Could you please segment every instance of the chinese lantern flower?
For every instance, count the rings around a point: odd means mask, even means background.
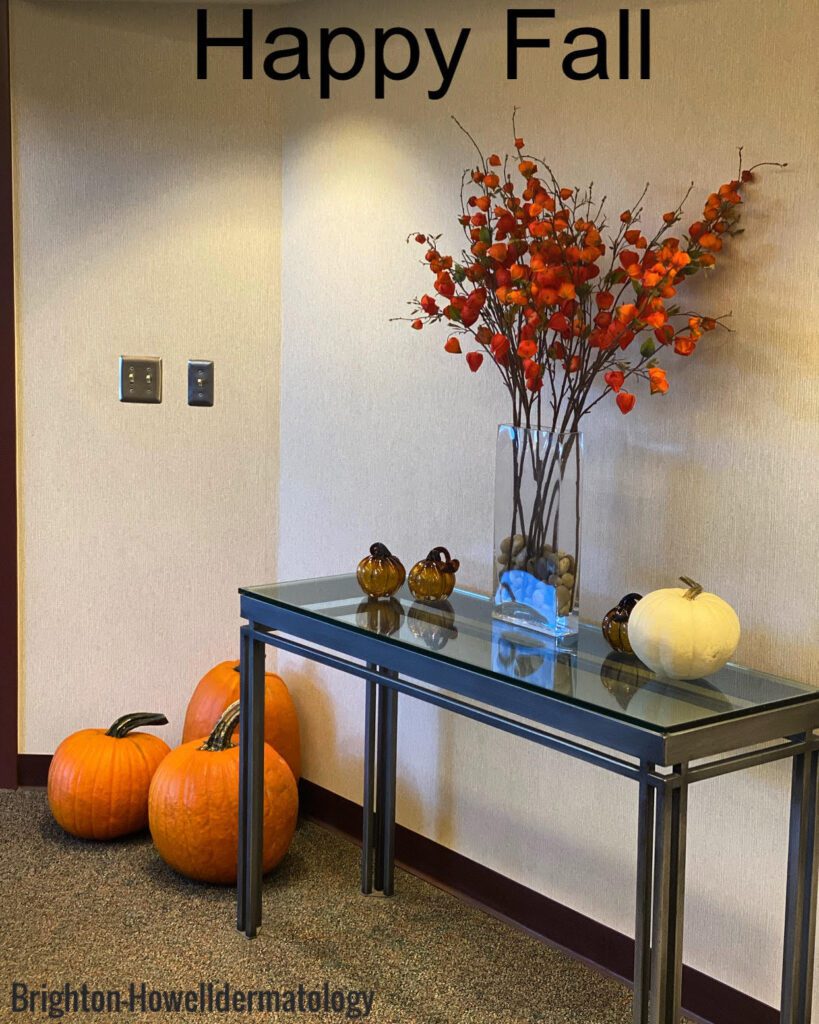
[[[570,332],[570,325],[566,316],[562,313],[553,313],[549,320],[549,327],[554,330],[562,334],[566,334]]]
[[[670,343],[674,336],[674,327],[670,324],[665,324],[654,331],[654,336],[660,344],[666,345]]]
[[[702,248],[715,251],[719,251],[722,247],[722,241],[714,232],[707,232],[699,238],[699,243]]]
[[[443,297],[450,298],[455,295],[455,284],[448,272],[443,272],[436,277],[435,288]]]
[[[658,367],[653,367],[648,370],[648,376],[650,384],[650,393],[653,394],[659,393],[664,394],[668,391],[669,385],[666,378],[666,374],[664,370]]]
[[[690,356],[694,351],[696,346],[696,342],[691,336],[678,336],[675,340],[674,348],[676,353],[685,356]]]
[[[505,363],[509,354],[511,347],[509,339],[504,334],[495,334],[492,338],[490,345],[490,351],[496,362]]]
[[[413,318],[407,317],[415,331],[443,321],[445,352],[463,354],[463,334],[471,337],[481,351],[466,352],[466,364],[474,374],[488,353],[512,399],[514,422],[542,426],[541,414],[574,430],[606,390],[613,392],[620,412],[627,415],[637,402],[630,380],[646,383],[651,394],[668,393],[667,372],[657,364],[659,358],[690,357],[705,334],[723,325],[723,318],[690,310],[690,305],[677,297],[689,278],[718,264],[734,240],[747,185],[754,180],[756,168],[742,168],[705,196],[701,214],[692,219],[687,234],[678,228],[688,194],[650,226],[644,225],[643,197],[613,217],[613,227],[591,190],[559,183],[549,166],[523,153],[524,139],[514,133],[514,148],[508,153],[492,152],[465,176],[463,202],[454,214],[466,242],[455,257],[441,251],[440,236],[421,232],[406,237],[425,247],[423,261],[433,276],[432,291],[413,301]]]

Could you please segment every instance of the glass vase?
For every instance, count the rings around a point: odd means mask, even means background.
[[[579,624],[579,588],[580,576],[582,432],[560,433],[501,424],[498,431],[495,476],[493,616],[502,621],[541,632],[562,641],[570,641],[577,636]]]

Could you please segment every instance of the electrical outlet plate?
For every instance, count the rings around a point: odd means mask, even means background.
[[[124,402],[157,404],[162,402],[162,359],[158,357],[138,357],[120,356],[119,367],[120,374],[119,387],[119,401]]]
[[[214,405],[214,365],[212,361],[200,360],[188,360],[188,405],[209,407]]]

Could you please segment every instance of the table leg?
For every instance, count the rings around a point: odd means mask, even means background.
[[[371,894],[373,890],[373,877],[375,830],[374,810],[375,788],[376,717],[377,684],[367,679],[365,697],[365,738],[364,761],[361,873],[361,890],[363,894]],[[376,666],[368,663],[368,668],[375,670]]]
[[[374,844],[375,848],[374,887],[377,892],[384,892],[384,851],[386,799],[388,785],[387,776],[388,760],[386,756],[388,725],[387,721],[386,690],[382,684],[376,684],[376,785],[375,830]]]
[[[398,691],[388,687],[382,687],[382,697],[384,708],[384,742],[382,758],[384,762],[383,775],[384,790],[380,825],[381,833],[381,865],[382,891],[386,897],[394,894],[394,860],[396,795]]]
[[[655,1024],[678,1024],[681,1010],[681,984],[687,811],[687,765],[676,765],[665,783],[657,788],[655,813],[652,927],[650,1023]]]
[[[249,796],[248,773],[248,759],[246,754],[249,749],[249,719],[245,714],[240,714],[239,724],[240,766],[239,789],[238,852],[237,869],[237,929],[244,932],[247,921],[247,874],[246,870],[247,850],[248,800]],[[240,634],[240,707],[247,707],[249,700],[248,670],[249,666],[249,628],[243,627]]]
[[[785,934],[784,941],[781,1006],[781,1024],[810,1024],[816,920],[817,886],[817,815],[819,750],[814,749],[807,753],[798,755],[793,759],[789,847],[787,877]]]
[[[648,1024],[649,1002],[651,975],[651,927],[655,798],[654,787],[650,784],[647,773],[655,769],[652,763],[642,763],[641,770],[638,815],[638,844],[636,901],[634,979],[633,1024]]]
[[[265,673],[265,644],[253,637],[249,629],[242,639],[240,693],[241,708],[240,725],[240,780],[239,890],[237,921],[240,928],[249,937],[254,937],[261,922],[261,911],[263,820]]]
[[[366,695],[365,730],[364,795],[362,841],[361,881],[363,893],[380,892],[387,896],[392,895],[394,888],[394,849],[397,752],[397,721],[398,693],[390,687],[368,680]],[[383,675],[397,678],[397,674],[385,669],[369,666]],[[373,799],[376,807],[373,813]]]

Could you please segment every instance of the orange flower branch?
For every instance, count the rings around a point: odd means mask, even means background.
[[[474,373],[486,359],[494,363],[511,398],[514,425],[575,431],[581,418],[610,393],[624,414],[636,406],[636,396],[622,387],[630,377],[647,382],[652,396],[669,391],[667,374],[657,359],[671,351],[684,357],[693,354],[703,334],[723,325],[724,318],[684,312],[671,301],[689,277],[714,266],[727,238],[736,237],[743,190],[760,166],[788,166],[767,161],[743,170],[741,149],[738,176],[708,195],[700,218],[680,237],[669,233],[680,220],[693,183],[676,206],[663,215],[653,235],[639,229],[648,184],[633,205],[620,214],[617,230],[604,241],[606,196],[595,206],[592,184],[585,189],[562,187],[548,162],[527,154],[513,117],[514,153],[485,155],[472,135],[456,120],[480,157],[477,165],[463,173],[459,222],[468,244],[456,259],[439,251],[440,236],[420,233],[409,237],[426,249],[422,262],[435,275],[432,291],[411,302],[414,329],[442,322],[447,328],[446,352],[463,356]],[[469,336],[477,347],[464,353],[456,336]],[[549,420],[543,421],[542,389],[547,388]],[[599,377],[604,383],[602,393],[592,396]]]

